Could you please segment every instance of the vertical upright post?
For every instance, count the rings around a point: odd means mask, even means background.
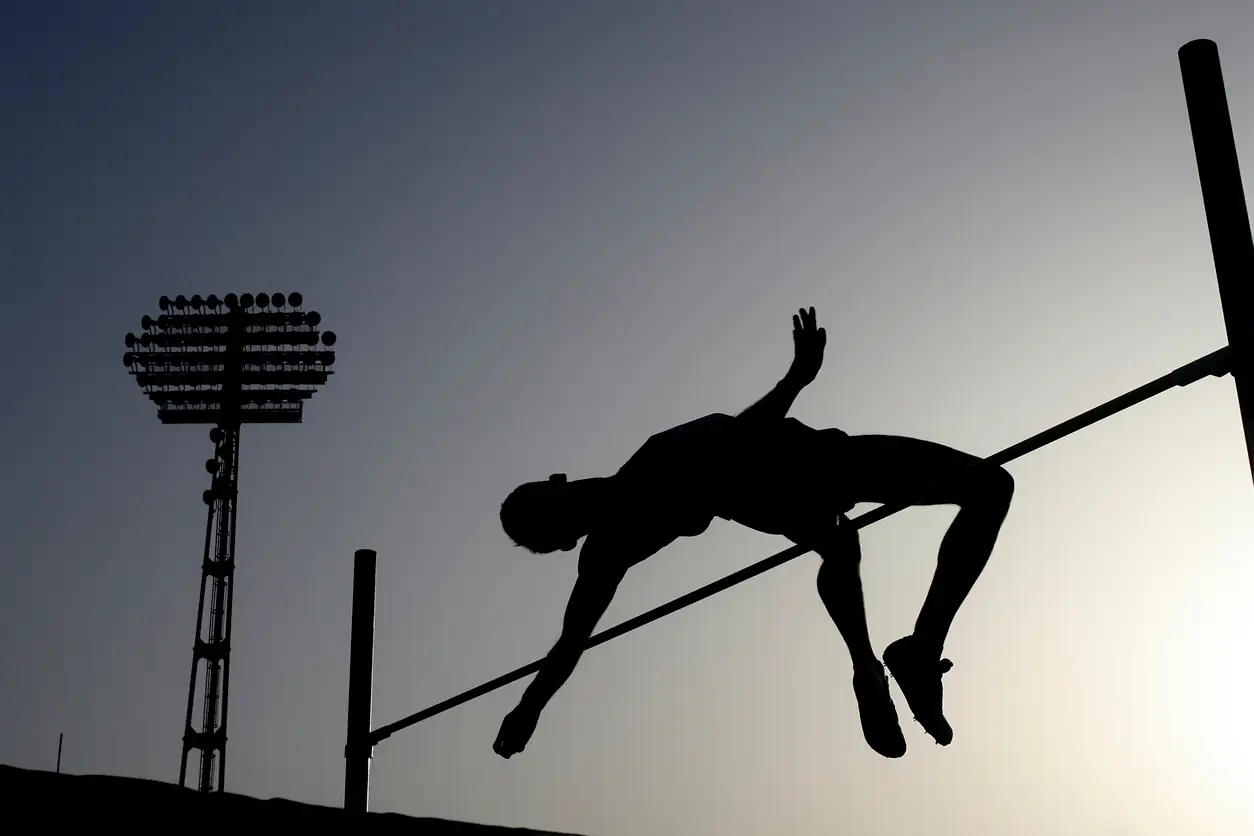
[[[61,759],[62,755],[63,733],[60,733],[59,736],[56,771],[58,775],[61,771]]]
[[[1221,302],[1232,358],[1232,367],[1251,471],[1254,479],[1254,248],[1217,46],[1212,40],[1200,39],[1189,42],[1179,49],[1178,54]]]
[[[370,740],[377,556],[375,550],[356,550],[354,558],[347,723],[344,806],[347,811],[364,813],[368,811],[370,761],[373,749]]]

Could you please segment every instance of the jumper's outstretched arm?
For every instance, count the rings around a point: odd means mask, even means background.
[[[539,714],[570,676],[598,622],[612,601],[622,577],[620,573],[600,570],[592,573],[582,572],[577,579],[569,600],[561,635],[545,659],[542,667],[525,691],[520,703],[526,710]]]
[[[787,374],[767,395],[740,413],[738,417],[756,421],[778,421],[785,418],[803,387],[804,386]]]
[[[545,658],[539,671],[525,691],[519,704],[505,719],[493,747],[497,754],[507,758],[523,750],[534,731],[544,707],[572,674],[597,623],[610,604],[625,573],[614,567],[597,566],[579,574],[568,602],[561,636]]]
[[[742,412],[739,417],[755,420],[781,420],[786,417],[800,391],[814,381],[822,365],[826,339],[825,329],[818,328],[815,310],[812,306],[808,311],[802,308],[793,318],[794,360],[785,377],[763,398]]]

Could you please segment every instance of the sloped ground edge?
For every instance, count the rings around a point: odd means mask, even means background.
[[[0,797],[5,798],[5,817],[10,824],[22,824],[22,829],[78,824],[117,825],[181,830],[205,828],[291,826],[349,828],[354,833],[405,834],[412,836],[576,836],[549,831],[493,826],[430,818],[416,818],[393,813],[351,814],[340,808],[308,804],[281,799],[259,799],[232,793],[201,794],[192,789],[152,780],[103,775],[70,775],[0,765]]]

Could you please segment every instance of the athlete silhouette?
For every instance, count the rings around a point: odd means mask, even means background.
[[[886,435],[850,435],[836,428],[814,429],[786,415],[801,390],[814,381],[822,365],[826,336],[812,307],[793,316],[794,359],[786,375],[765,397],[738,415],[712,414],[654,435],[612,476],[568,481],[564,473],[517,487],[499,510],[502,527],[515,544],[536,553],[570,551],[585,537],[561,633],[517,707],[506,716],[492,748],[505,759],[525,749],[544,707],[571,674],[626,571],[678,539],[700,535],[716,517],[789,539],[823,558],[816,578],[819,596],[847,646],[853,666],[852,681],[865,741],[884,757],[901,757],[907,749],[884,669],[896,680],[916,721],[940,744],[949,745],[953,733],[943,713],[941,676],[953,666],[941,653],[953,620],[987,563],[1012,500],[1014,482],[1008,471],[966,453],[924,440]],[[886,646],[881,664],[869,638],[859,570],[861,557],[858,535],[844,514],[860,502],[920,505],[956,505],[959,509],[941,543],[934,577],[912,632]]]

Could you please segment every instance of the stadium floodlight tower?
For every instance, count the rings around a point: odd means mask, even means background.
[[[200,750],[199,791],[224,790],[238,484],[240,429],[243,423],[300,423],[304,404],[329,377],[334,358],[335,333],[317,331],[322,317],[315,311],[303,311],[301,293],[273,293],[162,297],[159,317],[142,316],[142,335],[126,334],[124,363],[144,393],[155,403],[162,424],[213,424],[208,438],[215,446],[214,456],[205,463],[213,481],[202,497],[208,508],[195,638],[185,722],[179,783],[185,787],[189,751]],[[201,661],[205,666],[201,730],[191,726]],[[206,590],[209,594],[207,625],[205,621]]]

